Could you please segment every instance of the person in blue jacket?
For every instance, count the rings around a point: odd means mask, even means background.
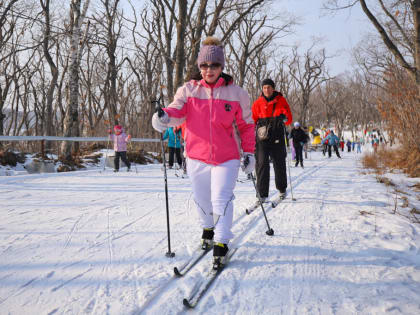
[[[347,140],[346,145],[349,153],[350,151],[351,153],[352,143],[350,140]]]
[[[338,158],[342,158],[341,157],[338,150],[338,146],[340,142],[339,138],[335,135],[333,131],[331,130],[327,137],[323,140],[323,142],[324,144],[324,141],[328,141],[328,154],[330,159],[331,157],[331,147],[333,147],[336,154]]]
[[[177,162],[180,168],[182,166],[181,147],[181,128],[174,132],[174,127],[170,127],[168,128],[167,128],[163,136],[163,140],[168,139],[169,157],[169,169],[172,169],[174,164],[174,155],[176,155]]]

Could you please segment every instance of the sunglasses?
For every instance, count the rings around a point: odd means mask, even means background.
[[[219,68],[220,66],[221,68],[221,64],[217,63],[211,64],[204,64],[206,63],[202,64],[198,67],[202,70],[206,70],[210,69],[211,70],[215,70]]]

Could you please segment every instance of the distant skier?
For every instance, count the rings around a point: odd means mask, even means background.
[[[127,144],[130,140],[131,139],[131,135],[126,135],[121,125],[116,125],[115,127],[114,125],[114,130],[115,134],[112,134],[112,130],[110,128],[108,131],[110,140],[114,142],[114,149],[115,153],[114,160],[114,172],[118,172],[119,170],[119,162],[120,158],[125,163],[127,167],[127,171],[129,171],[131,166],[130,163],[127,158]]]
[[[293,145],[295,149],[296,155],[296,160],[295,167],[296,167],[300,164],[303,169],[303,147],[304,145],[307,141],[307,136],[303,129],[300,127],[300,123],[299,122],[295,122],[294,124],[294,128],[292,129],[289,137],[294,140],[293,141]]]
[[[163,136],[163,140],[169,139],[168,140],[169,156],[169,160],[168,165],[169,169],[172,169],[174,164],[174,156],[176,156],[177,163],[178,163],[180,169],[182,167],[181,146],[181,129],[177,129],[176,131],[174,127],[169,127],[165,132]]]
[[[347,140],[346,145],[349,153],[350,151],[351,153],[352,143],[350,140]]]
[[[374,137],[372,139],[372,146],[374,150],[375,154],[376,153],[379,145],[379,137],[378,139],[376,135],[374,135]]]
[[[342,137],[339,143],[339,145],[341,149],[342,152],[344,152],[345,142],[343,137]]]
[[[185,120],[185,138],[188,174],[191,180],[194,199],[203,229],[202,240],[202,249],[208,249],[214,242],[213,253],[214,258],[213,268],[217,270],[223,267],[228,249],[228,242],[234,237],[231,231],[233,216],[233,210],[234,190],[238,176],[238,172],[241,165],[241,152],[243,152],[242,169],[247,175],[254,170],[255,164],[254,152],[255,148],[254,127],[251,115],[250,99],[246,91],[233,83],[233,78],[229,75],[222,72],[225,66],[224,51],[221,41],[214,37],[208,37],[203,41],[197,60],[197,65],[200,71],[196,77],[178,89],[172,103],[166,108],[163,116],[159,117],[158,113],[153,114],[152,125],[157,131],[162,132],[169,126],[180,126]]]
[[[356,153],[361,153],[361,142],[359,138],[356,143]]]
[[[335,135],[333,131],[331,130],[327,137],[324,139],[324,143],[326,140],[328,144],[328,157],[331,158],[331,148],[333,147],[336,154],[338,158],[342,158],[341,157],[338,150],[339,138]]]

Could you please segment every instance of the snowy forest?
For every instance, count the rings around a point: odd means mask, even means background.
[[[417,127],[419,123],[418,94],[420,87],[419,1],[404,0],[368,1],[327,0],[323,2],[325,15],[360,5],[378,32],[367,34],[365,39],[357,44],[353,51],[354,69],[338,75],[331,75],[329,60],[334,52],[328,52],[321,41],[315,41],[307,48],[288,44],[288,36],[293,33],[300,21],[292,12],[276,10],[279,2],[264,0],[222,0],[218,1],[154,0],[146,1],[112,0],[69,0],[65,1],[41,0],[0,0],[0,135],[96,136],[103,135],[110,124],[122,123],[135,138],[156,138],[155,134],[149,122],[155,109],[151,102],[163,94],[165,104],[171,101],[177,88],[190,78],[197,69],[195,63],[202,38],[211,35],[217,35],[224,43],[227,63],[224,71],[233,75],[236,83],[247,90],[253,102],[259,95],[261,79],[271,77],[292,106],[294,117],[305,125],[321,128],[334,125],[340,136],[343,130],[390,128],[392,137],[398,137],[400,131],[408,132],[409,147],[418,147]],[[71,158],[72,144],[63,145],[63,156]]]

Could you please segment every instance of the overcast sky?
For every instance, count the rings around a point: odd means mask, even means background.
[[[297,26],[295,35],[288,37],[284,41],[292,46],[297,42],[305,47],[310,46],[314,37],[322,39],[317,47],[321,48],[325,47],[328,55],[333,55],[340,54],[329,61],[329,67],[330,73],[334,75],[351,69],[351,50],[362,38],[368,31],[374,31],[358,3],[351,11],[347,10],[338,12],[334,15],[328,14],[321,10],[322,4],[325,0],[283,0],[279,5],[279,10],[285,9],[300,18],[301,25]]]

